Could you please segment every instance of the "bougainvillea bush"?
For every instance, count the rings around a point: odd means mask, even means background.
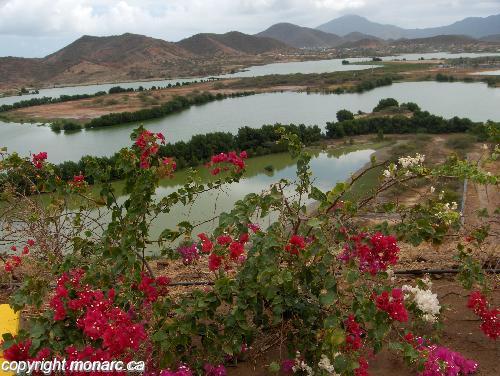
[[[189,205],[207,191],[219,190],[243,177],[247,155],[243,150],[213,156],[206,166],[214,177],[205,184],[193,170],[185,185],[160,200],[154,195],[161,179],[175,174],[175,160],[156,156],[160,145],[166,142],[163,135],[139,128],[132,136],[133,146],[121,150],[116,161],[124,176],[123,193],[110,183],[110,171],[88,157],[88,168],[68,182],[60,180],[43,151],[27,159],[3,153],[0,168],[2,177],[2,247],[13,247],[3,255],[4,273],[21,284],[10,299],[12,308],[30,312],[28,325],[16,338],[4,334],[5,358],[12,360],[65,358],[71,360],[144,360],[148,375],[226,375],[226,366],[236,364],[259,336],[277,335],[289,350],[280,361],[269,365],[269,371],[313,375],[368,375],[369,362],[384,347],[399,354],[421,375],[471,375],[481,366],[437,342],[442,309],[429,279],[416,280],[410,285],[398,286],[392,277],[398,262],[401,242],[417,245],[423,242],[440,243],[461,231],[456,204],[447,202],[433,189],[413,207],[375,200],[380,193],[418,178],[433,182],[443,178],[466,178],[479,184],[498,185],[498,177],[483,172],[480,167],[452,157],[439,167],[426,167],[424,155],[401,158],[391,163],[372,161],[372,167],[325,192],[315,187],[309,165],[310,157],[295,135],[282,132],[281,139],[297,162],[297,180],[276,182],[265,192],[251,194],[236,203],[231,211],[218,216],[216,229],[210,233],[198,231],[200,223],[180,222],[176,228],[165,228],[157,239],[150,236],[151,223],[177,205]],[[477,327],[494,341],[499,335],[498,309],[488,304],[489,280],[471,254],[488,235],[486,226],[474,230],[456,251],[460,267],[459,279],[467,289],[473,289],[468,306],[481,320]],[[146,251],[153,243],[163,256],[180,259],[182,264],[212,272],[212,285],[193,288],[183,294],[171,294],[168,276],[156,276]],[[355,201],[346,199],[351,188],[366,172],[384,166],[378,186]],[[358,219],[359,213],[373,210],[400,214],[397,222],[366,226]],[[99,189],[97,197],[89,192],[89,176]],[[262,219],[272,214],[276,220],[265,228]],[[422,328],[432,335],[420,335]]]

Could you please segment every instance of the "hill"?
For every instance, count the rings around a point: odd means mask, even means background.
[[[352,32],[358,32],[371,35],[383,39],[420,38],[442,35],[464,35],[476,38],[500,33],[500,14],[486,17],[470,17],[446,26],[417,29],[407,29],[392,25],[376,23],[358,15],[347,15],[332,20],[317,27],[318,30],[343,36]]]
[[[122,35],[98,37],[92,36],[84,36],[58,51],[43,58],[34,59],[10,57],[0,58],[0,84],[3,88],[26,86],[31,87],[43,85],[78,84],[84,83],[135,80],[162,77],[189,75],[214,62],[206,57],[255,55],[271,52],[292,50],[292,48],[275,39],[247,35],[236,31],[224,34],[199,34],[176,43],[166,41],[141,35],[127,33]]]
[[[344,42],[343,38],[337,35],[310,28],[304,27],[289,23],[278,23],[259,33],[255,36],[273,38],[296,48],[325,48],[334,47]]]
[[[291,50],[289,46],[277,40],[266,37],[254,36],[235,31],[233,31],[223,34],[206,33],[198,34],[182,40],[176,43],[181,48],[195,55],[209,56],[226,55],[249,55],[260,54],[285,50]]]
[[[41,59],[0,58],[0,75],[4,84],[11,82],[26,84],[49,81],[55,83],[62,83],[70,81],[76,83],[104,80],[145,78],[151,76],[168,75],[171,67],[195,56],[173,43],[162,40],[135,34],[126,33],[122,35],[101,37],[89,36],[84,36],[58,51]]]

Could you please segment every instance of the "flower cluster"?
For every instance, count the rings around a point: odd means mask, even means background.
[[[375,301],[376,305],[379,310],[387,312],[392,319],[401,322],[406,322],[408,319],[408,313],[404,305],[404,295],[401,289],[393,289],[390,294],[386,290],[379,295],[375,296]]]
[[[293,235],[292,235],[288,243],[285,247],[285,251],[293,255],[298,255],[301,250],[305,249],[306,245],[306,243],[304,237],[295,234]]]
[[[408,295],[405,295],[405,299],[409,299],[411,298],[416,305],[419,310],[423,313],[422,320],[433,323],[437,321],[439,313],[441,308],[436,294],[429,289],[422,289],[418,287],[414,287],[407,285],[402,285],[402,290]]]
[[[425,159],[425,155],[422,155],[418,153],[414,157],[408,156],[399,158],[398,162],[401,169],[406,170],[405,175],[410,177],[411,173],[409,169],[421,167]],[[383,176],[387,179],[392,178],[397,175],[398,167],[395,163],[391,163],[385,171],[384,169]]]
[[[177,251],[181,257],[184,265],[188,265],[192,264],[197,260],[200,258],[199,250],[197,245],[194,243],[190,245],[184,245],[177,248]]]
[[[174,172],[176,171],[177,165],[174,159],[170,157],[165,157],[161,160],[161,164],[162,168],[161,170],[163,175],[166,176],[172,177]]]
[[[138,286],[138,289],[143,292],[146,298],[147,302],[155,302],[159,296],[164,296],[167,292],[166,286],[170,283],[170,279],[166,277],[162,276],[155,278],[151,277],[146,273],[142,273],[140,282]]]
[[[135,141],[135,145],[139,148],[141,152],[140,159],[140,168],[144,169],[148,169],[150,166],[150,157],[157,154],[159,147],[158,142],[165,145],[165,137],[160,133],[155,133],[145,130],[139,136]]]
[[[206,234],[203,233],[198,235],[201,241],[201,248],[204,253],[210,253],[208,260],[208,266],[211,271],[215,271],[221,268],[224,262],[225,269],[229,268],[229,262],[243,263],[246,259],[244,246],[249,240],[249,233],[243,233],[238,237],[234,238],[228,234],[224,234],[217,237],[215,245]]]
[[[327,355],[323,354],[322,354],[319,362],[318,363],[318,368],[324,370],[328,375],[333,376],[339,376],[341,375],[337,373],[336,374],[335,369]],[[340,354],[336,353],[335,357]]]
[[[346,333],[346,343],[345,347],[347,351],[354,351],[359,350],[362,346],[362,337],[364,333],[363,329],[360,326],[355,320],[355,316],[351,314],[344,322],[345,329]]]
[[[292,365],[291,366],[291,371],[294,373],[301,372],[309,376],[313,375],[314,373],[312,367],[307,364],[302,357],[299,351],[298,352],[297,350],[295,359],[293,360],[293,364],[290,362],[288,362],[288,366]],[[282,364],[282,370],[285,371],[283,366]]]
[[[368,371],[368,366],[369,366],[368,362],[364,357],[360,357],[358,361],[359,365],[359,366],[355,371],[355,376],[369,376]]]
[[[481,318],[482,322],[480,327],[484,334],[492,339],[497,339],[500,335],[500,323],[499,319],[500,313],[500,309],[497,308],[491,309],[488,308],[489,305],[485,296],[479,291],[475,291],[470,294],[467,306],[474,311],[475,314]]]
[[[47,161],[48,156],[46,152],[40,152],[40,153],[32,155],[32,162],[35,168],[40,169],[42,168],[45,161],[46,159]]]
[[[68,183],[72,188],[80,188],[84,186],[85,186],[85,177],[84,175],[80,173],[79,175],[75,175],[73,178],[73,180]]]
[[[350,237],[351,243],[346,244],[339,258],[345,262],[349,262],[350,260],[357,259],[359,264],[359,269],[364,272],[368,272],[373,275],[380,271],[385,271],[391,265],[395,265],[398,260],[398,255],[400,250],[397,245],[395,236],[386,236],[380,233],[375,233],[373,236],[364,233]]]
[[[89,346],[80,351],[73,347],[66,352],[77,358],[89,358],[106,355],[106,359],[121,356],[131,351],[137,351],[141,343],[145,341],[146,335],[143,325],[133,322],[129,314],[114,305],[115,291],[111,288],[106,295],[102,290],[93,290],[87,285],[83,285],[81,281],[84,275],[84,271],[80,269],[75,269],[68,273],[65,273],[58,279],[55,294],[50,301],[49,305],[54,310],[54,321],[61,321],[67,319],[75,319],[76,325],[86,337],[93,341],[100,341],[102,347],[95,349]]]
[[[213,167],[221,164],[227,164],[235,166],[235,172],[240,172],[245,169],[245,164],[244,160],[248,157],[246,151],[242,151],[239,155],[233,151],[228,153],[221,153],[217,155],[212,156],[210,161],[207,165],[208,168],[211,168],[211,175],[218,175],[221,171],[226,171],[229,169],[227,166],[223,167]]]
[[[205,376],[226,376],[227,372],[223,364],[215,365],[217,366],[207,363],[205,363],[203,367],[203,368],[205,372]]]
[[[193,376],[193,373],[189,367],[185,365],[180,365],[176,371],[173,371],[169,369],[160,371],[159,376]]]
[[[29,338],[28,340],[19,342],[14,344],[8,348],[3,351],[3,356],[5,360],[12,361],[19,361],[26,360],[30,359],[30,350],[32,342]]]
[[[423,376],[453,376],[473,374],[477,371],[478,364],[472,360],[466,359],[460,354],[445,347],[432,345],[428,347],[424,347],[424,351],[427,355],[423,371],[418,375]]]
[[[31,239],[29,239],[26,244],[22,249],[20,255],[18,255],[14,254],[7,259],[4,265],[4,270],[9,273],[13,273],[14,269],[20,266],[22,262],[22,256],[27,256],[30,252],[30,247],[34,247],[35,241]],[[18,252],[18,248],[16,246],[12,246],[10,249],[12,253],[14,253]]]

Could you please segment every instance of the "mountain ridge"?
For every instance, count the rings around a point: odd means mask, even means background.
[[[480,38],[490,35],[500,34],[500,14],[483,17],[468,17],[448,25],[428,28],[406,29],[395,25],[378,23],[358,15],[347,15],[336,18],[320,25],[315,28],[321,31],[336,34],[343,36],[351,32],[359,32],[371,35],[385,40],[392,39],[409,38],[409,39],[429,37],[440,35],[465,35],[476,38]]]

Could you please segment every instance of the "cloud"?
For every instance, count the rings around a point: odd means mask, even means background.
[[[43,38],[61,42],[84,34],[97,35],[109,35],[127,32],[138,33],[175,41],[198,32],[225,32],[231,30],[238,30],[250,33],[256,33],[276,22],[290,22],[313,27],[343,14],[354,13],[366,16],[374,21],[394,24],[405,27],[422,27],[442,25],[469,16],[481,16],[497,13],[500,8],[500,0],[421,0],[417,1],[397,0],[0,0],[0,36],[6,43],[0,44],[0,56],[10,52],[15,55],[16,47],[11,41],[16,40],[35,43]],[[35,51],[44,47],[36,46]]]

